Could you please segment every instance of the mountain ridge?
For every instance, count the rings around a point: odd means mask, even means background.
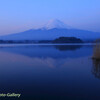
[[[43,28],[44,27],[37,29],[31,29],[23,32],[11,34],[10,35],[0,36],[0,40],[53,40],[60,37],[74,37],[79,38],[83,40],[94,40],[100,38],[100,33],[98,32],[94,32],[85,30],[77,29],[66,27],[65,28],[66,24],[64,24],[64,28],[62,24],[64,22],[58,21],[56,21],[56,25],[55,23],[53,27],[52,28],[52,23],[48,25],[50,25],[50,26],[49,28],[51,29],[46,28],[47,27]]]

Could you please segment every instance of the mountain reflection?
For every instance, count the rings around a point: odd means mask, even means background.
[[[93,51],[92,53],[93,48],[88,46],[83,46],[82,48],[75,50],[74,51],[69,49],[69,48],[73,46],[59,46],[68,48],[64,52],[56,49],[54,46],[41,46],[35,45],[37,46],[32,45],[30,46],[24,46],[6,47],[0,48],[0,87],[1,85],[0,90],[5,92],[10,90],[11,91],[18,91],[25,96],[29,95],[28,96],[28,97],[32,96],[33,99],[31,100],[34,100],[34,97],[40,97],[41,95],[45,97],[45,95],[49,96],[48,98],[52,95],[56,94],[56,96],[61,95],[66,97],[66,93],[67,94],[69,95],[67,96],[80,94],[80,89],[81,91],[82,89],[82,95],[86,93],[86,95],[90,92],[88,88],[91,87],[89,88],[93,89],[92,85],[89,84],[94,83],[92,84],[98,87],[92,92],[100,90],[99,86],[94,79],[92,74],[90,72],[92,66],[91,65],[91,60],[87,58],[89,58],[92,55]],[[70,100],[67,98],[63,100]],[[90,76],[92,77],[90,81]],[[78,47],[75,44],[76,48]],[[76,92],[76,90],[79,90],[79,91]],[[98,95],[100,95],[99,92],[98,93]],[[30,94],[31,92],[31,96]]]
[[[55,45],[54,47],[59,50],[62,51],[73,50],[73,51],[78,49],[82,47],[82,45]]]
[[[22,46],[8,47],[4,47],[0,48],[0,51],[5,52],[13,53],[16,54],[26,56],[32,58],[36,57],[37,58],[55,58],[53,59],[61,58],[65,58],[63,59],[68,58],[75,58],[82,57],[90,55],[92,51],[91,51],[92,49],[86,46],[76,45],[54,45],[56,46],[52,45],[33,45],[29,46]],[[64,51],[66,52],[63,52]]]

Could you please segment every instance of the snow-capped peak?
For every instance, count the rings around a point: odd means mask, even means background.
[[[70,27],[66,25],[66,24],[59,20],[56,19],[52,20],[51,20],[41,28],[45,29],[49,29],[47,30],[55,28],[60,29],[65,29],[63,28],[67,29],[71,28]]]

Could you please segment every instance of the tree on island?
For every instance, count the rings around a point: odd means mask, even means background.
[[[52,41],[52,43],[82,43],[84,42],[80,39],[75,37],[60,37]]]

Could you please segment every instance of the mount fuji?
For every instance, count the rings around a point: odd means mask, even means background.
[[[86,40],[94,40],[100,38],[100,34],[99,32],[95,32],[84,30],[76,29],[69,26],[62,22],[63,21],[57,20],[52,20],[48,22],[48,23],[41,27],[37,29],[31,29],[23,32],[11,34],[10,35],[0,36],[0,40],[52,40],[56,38],[63,37],[74,37],[79,38],[85,41]]]
[[[48,30],[56,28],[59,29],[70,29],[71,27],[59,20],[57,19],[53,19],[55,20],[51,20],[41,28],[43,29],[47,29]]]

